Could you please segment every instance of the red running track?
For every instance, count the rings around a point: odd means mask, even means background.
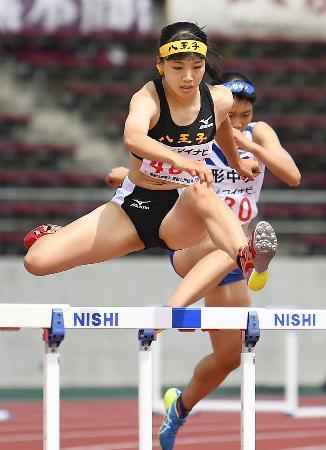
[[[138,449],[137,408],[137,400],[99,400],[97,401],[62,401],[61,414],[61,450],[113,450]],[[294,419],[279,413],[257,413],[256,450],[326,450],[326,418],[314,419]],[[189,417],[185,426],[180,431],[177,438],[175,449],[186,450],[240,450],[240,420],[239,413],[206,413],[200,412]],[[9,409],[12,414],[12,420],[5,422],[0,422],[0,450],[42,450],[42,402],[1,403],[1,409]],[[321,404],[326,406],[326,399],[321,397],[304,398],[302,404]],[[154,416],[154,448],[158,448],[156,436],[162,417]]]

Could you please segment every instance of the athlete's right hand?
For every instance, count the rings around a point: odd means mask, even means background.
[[[210,186],[213,182],[213,178],[211,170],[208,168],[204,162],[200,161],[193,160],[185,158],[177,154],[173,164],[176,169],[187,172],[194,177],[198,176],[201,183],[206,183]]]
[[[116,167],[112,169],[111,170],[106,176],[105,179],[106,184],[110,187],[114,187],[115,188],[119,187],[122,183],[124,179],[128,174],[130,170],[126,168],[121,166],[122,167]]]

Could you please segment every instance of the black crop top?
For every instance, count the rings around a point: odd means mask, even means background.
[[[153,80],[160,102],[160,116],[158,122],[152,129],[148,131],[148,136],[166,146],[171,150],[187,158],[197,160],[203,160],[212,152],[212,146],[216,132],[214,106],[210,91],[206,84],[202,82],[199,87],[201,100],[201,106],[197,117],[191,124],[183,126],[176,125],[171,116],[170,109],[166,97],[163,84],[161,79]],[[170,164],[143,159],[131,153],[137,158],[143,161],[140,170],[147,175],[157,179],[183,184],[191,184],[198,181],[197,177],[193,177],[185,172],[181,172],[174,168]]]

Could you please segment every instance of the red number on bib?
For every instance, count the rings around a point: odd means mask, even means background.
[[[249,220],[251,217],[252,213],[252,209],[250,201],[247,197],[243,197],[240,203],[239,208],[238,216],[239,220],[244,222]],[[237,203],[233,197],[225,197],[225,202],[232,210],[235,205]]]
[[[232,209],[234,207],[235,203],[236,203],[234,198],[230,197],[225,197],[225,201],[227,205],[228,206]]]
[[[169,174],[174,175],[180,174],[183,171],[176,169],[172,164],[169,169]]]
[[[155,172],[158,173],[162,173],[160,172],[164,171],[163,162],[151,161],[150,164],[150,166],[155,168]],[[176,175],[181,173],[183,171],[176,169],[172,164],[168,169],[170,175]]]
[[[246,197],[245,197],[241,200],[239,208],[239,220],[242,221],[247,221],[250,219],[252,212],[251,204],[248,198]]]
[[[163,162],[151,161],[150,164],[150,166],[155,168],[156,169],[156,173],[159,173],[163,171],[164,170],[163,167]]]

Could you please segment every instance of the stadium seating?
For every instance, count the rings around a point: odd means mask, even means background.
[[[255,120],[265,120],[276,130],[284,147],[292,154],[302,172],[302,181],[298,193],[298,202],[282,202],[282,197],[293,191],[267,172],[264,188],[275,193],[274,201],[269,200],[262,205],[260,215],[278,223],[293,221],[304,224],[308,221],[323,224],[326,216],[325,204],[320,202],[314,203],[314,196],[326,189],[325,164],[326,121],[325,117],[326,75],[325,44],[321,42],[296,42],[289,40],[233,39],[217,36],[212,39],[215,49],[221,56],[219,63],[223,70],[238,70],[246,72],[255,82],[258,98],[255,107]],[[47,99],[65,112],[77,114],[89,123],[94,123],[97,133],[112,143],[121,141],[129,100],[133,93],[149,79],[156,76],[155,66],[157,35],[148,35],[143,38],[131,33],[99,33],[92,35],[78,35],[71,32],[63,31],[54,35],[42,36],[32,33],[27,36],[3,35],[1,45],[2,56],[14,63],[17,82],[23,85],[33,83],[42,89],[46,86]],[[0,251],[6,254],[23,252],[21,241],[22,229],[41,220],[49,221],[58,220],[65,223],[87,212],[98,205],[97,201],[81,200],[83,194],[76,196],[77,191],[84,192],[106,189],[102,174],[88,174],[85,167],[78,167],[78,146],[61,142],[48,142],[24,139],[33,118],[33,111],[27,114],[21,114],[0,110],[0,184],[9,197],[0,198],[0,217],[8,221],[0,230]],[[304,254],[326,254],[326,232],[312,235],[307,229],[302,235],[298,232],[292,240],[294,254],[299,247]],[[64,189],[67,195],[64,202],[55,200],[55,194],[52,201],[18,198],[26,188],[38,191],[44,189]],[[311,204],[300,203],[300,196],[309,192],[312,198]]]
[[[27,127],[31,120],[31,116],[27,115],[15,114],[10,112],[4,111],[0,112],[0,138],[3,136],[12,136],[18,128],[23,128]]]
[[[18,142],[0,142],[0,157],[1,167],[20,167],[26,167],[31,166],[35,168],[40,166],[44,166],[50,168],[57,166],[60,160],[71,160],[75,152],[75,146],[71,145],[47,144],[30,144]]]
[[[309,255],[321,255],[326,256],[326,234],[302,234],[296,239],[295,243],[298,248],[298,253]]]
[[[90,174],[71,172],[59,172],[39,170],[35,171],[21,170],[6,170],[4,171],[0,170],[0,186],[4,187],[7,186],[19,186],[42,187],[59,187],[103,187],[104,182],[103,180],[103,176],[94,174]]]

